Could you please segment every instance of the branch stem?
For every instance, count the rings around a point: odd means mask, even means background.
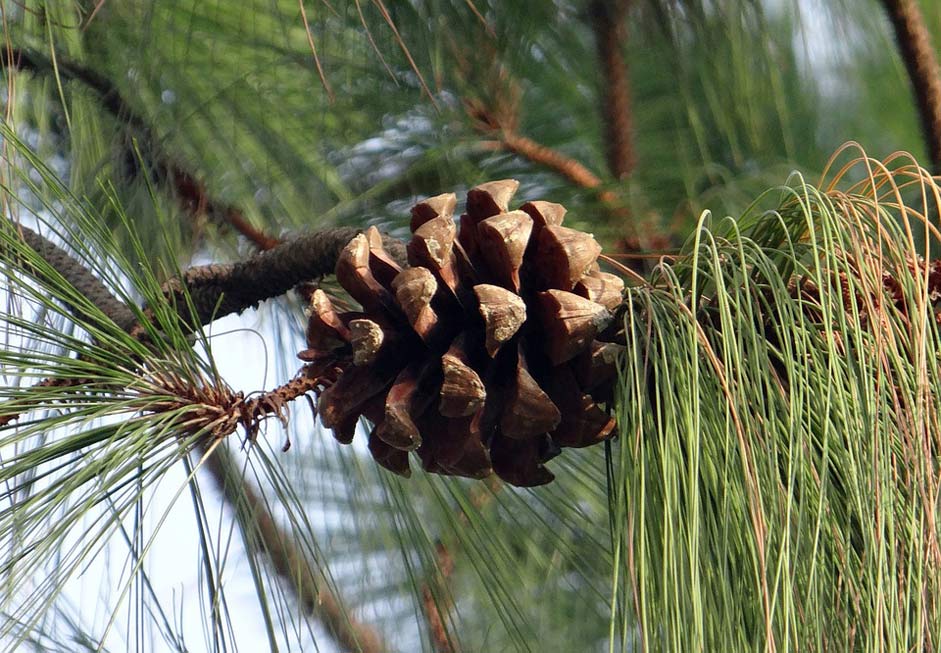
[[[632,173],[636,163],[632,137],[633,127],[628,69],[623,52],[623,45],[626,39],[626,17],[629,6],[629,0],[593,0],[589,8],[603,79],[602,96],[603,118],[606,140],[606,156],[610,173],[616,180],[624,179]]]
[[[931,39],[930,34],[916,0],[883,0],[883,4],[893,28],[901,57],[908,73],[911,84],[928,154],[931,161],[933,174],[941,174],[941,71]]]
[[[148,156],[156,179],[170,185],[182,209],[193,215],[204,214],[217,223],[230,226],[261,250],[271,249],[281,241],[252,226],[238,207],[214,199],[209,195],[203,183],[160,149],[153,130],[122,96],[117,87],[106,77],[78,63],[56,55],[55,63],[41,53],[23,48],[0,49],[0,64],[5,69],[28,70],[35,73],[53,76],[58,75],[67,80],[78,82],[96,94],[104,109],[135,131],[144,146],[144,154]],[[133,151],[126,154],[132,160],[136,155]]]
[[[203,465],[219,486],[226,501],[233,506],[248,547],[254,553],[264,553],[276,573],[294,595],[306,614],[314,616],[323,624],[343,650],[377,653],[384,650],[378,632],[351,618],[340,599],[329,588],[324,575],[315,573],[310,560],[295,543],[295,538],[281,529],[265,502],[242,476],[224,446],[215,446]],[[245,282],[251,268],[268,273],[282,272],[281,286],[266,286],[288,289],[297,283],[295,277],[331,273],[340,250],[357,231],[353,229],[340,229],[306,235],[249,259],[244,269],[237,266],[220,266],[224,272],[213,272],[214,266],[192,269],[184,278],[184,283],[192,284],[195,296],[204,291],[205,297],[225,298],[224,291]],[[270,415],[282,416],[284,405],[314,389],[315,380],[300,376],[273,390],[247,400],[231,393],[223,393],[219,410],[201,412],[220,430],[208,433],[202,445],[205,451],[217,439],[232,434],[240,423],[251,436],[260,421]],[[25,243],[121,328],[134,332],[135,313],[109,291],[93,272],[66,252],[34,231],[20,227]],[[7,413],[0,405],[0,428],[17,418],[18,412]],[[388,244],[393,255],[404,256],[404,246],[390,239]],[[49,379],[36,385],[36,389],[64,383],[64,379]],[[69,306],[79,320],[91,319],[81,309]],[[297,265],[303,272],[289,272],[289,265]]]
[[[261,301],[281,295],[303,282],[334,273],[337,259],[341,251],[360,231],[354,228],[340,227],[306,233],[284,241],[272,248],[258,253],[244,261],[230,264],[215,264],[190,268],[178,279],[171,280],[166,286],[167,296],[181,312],[187,310],[183,295],[184,290],[188,292],[196,309],[195,317],[201,325],[229,314],[239,312],[256,305]],[[404,265],[406,257],[404,245],[398,240],[384,236],[384,246],[391,256]]]

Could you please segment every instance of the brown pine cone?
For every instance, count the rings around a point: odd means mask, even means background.
[[[309,375],[323,382],[318,401],[320,417],[342,443],[350,443],[360,416],[373,424],[368,448],[379,464],[403,476],[410,474],[408,452],[415,450],[425,470],[482,479],[495,471],[503,480],[518,486],[536,486],[554,479],[543,464],[563,447],[583,447],[603,441],[614,432],[615,422],[597,403],[611,400],[620,345],[598,341],[622,299],[624,284],[617,276],[600,271],[596,261],[602,249],[591,235],[561,226],[565,208],[550,202],[528,202],[515,211],[508,205],[519,184],[514,179],[486,183],[469,191],[459,228],[454,222],[455,194],[444,194],[423,201],[412,209],[412,238],[407,247],[409,267],[403,269],[384,251],[376,228],[356,237],[342,252],[335,271],[339,283],[361,306],[360,312],[338,311],[323,290],[316,290],[311,299],[306,351],[300,353]]]

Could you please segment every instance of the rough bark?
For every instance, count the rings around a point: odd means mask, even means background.
[[[300,283],[334,273],[340,253],[360,231],[354,228],[341,227],[302,234],[238,263],[209,265],[191,268],[179,279],[173,280],[167,287],[167,295],[175,301],[181,315],[186,315],[187,308],[183,296],[183,288],[188,291],[196,310],[196,318],[202,325],[231,313],[240,312],[264,300],[282,295]],[[405,256],[403,244],[386,236],[383,241],[386,249],[395,260],[404,263]]]
[[[116,323],[122,330],[129,331],[137,322],[137,315],[128,306],[113,295],[103,283],[80,262],[64,250],[36,232],[21,225],[12,226],[21,236],[24,242],[69,283],[74,287],[76,291]],[[72,313],[87,319],[86,311],[79,304],[71,303],[68,307]],[[41,274],[37,269],[33,272]]]

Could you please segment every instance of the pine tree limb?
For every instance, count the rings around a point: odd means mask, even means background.
[[[27,70],[35,73],[53,76],[57,74],[66,80],[80,83],[98,96],[103,108],[134,131],[143,145],[156,181],[170,185],[182,209],[193,215],[204,214],[216,223],[230,226],[261,250],[271,249],[280,241],[253,226],[236,206],[216,200],[209,195],[203,183],[160,149],[153,130],[121,95],[118,88],[106,77],[84,66],[57,55],[55,64],[46,56],[38,52],[23,48],[0,48],[0,64],[6,69]],[[136,153],[130,150],[127,154],[129,161],[134,161]]]
[[[592,0],[589,10],[604,82],[602,90],[603,100],[603,121],[605,133],[606,156],[610,172],[615,179],[621,180],[632,173],[636,164],[633,143],[633,129],[628,68],[623,54],[623,44],[626,38],[626,16],[629,6],[629,0]]]
[[[385,650],[376,631],[350,618],[341,601],[328,587],[325,579],[317,577],[304,553],[293,542],[292,537],[281,530],[265,503],[241,476],[224,447],[216,446],[203,464],[222,491],[225,499],[233,505],[247,544],[253,554],[264,554],[279,577],[291,590],[305,612],[320,620],[331,635],[344,650],[378,653]],[[202,398],[199,410],[205,413],[208,433],[202,444],[205,452],[215,439],[228,436],[241,424],[250,436],[254,434],[260,421],[270,415],[283,417],[284,405],[313,389],[313,380],[299,377],[278,388],[248,400],[229,392],[219,394],[221,404],[214,405]],[[20,231],[26,243],[71,284],[83,292],[99,310],[124,328],[127,322],[136,323],[133,311],[110,292],[90,269],[36,232],[22,227]],[[323,238],[311,233],[307,240],[319,244],[300,248],[302,253],[316,258],[312,265],[323,274],[334,269],[340,248],[355,234],[355,230],[335,230]],[[19,413],[5,413],[0,405],[0,428],[17,418]],[[48,379],[37,384],[37,388],[66,384],[61,379]],[[79,319],[89,319],[81,309],[69,307]],[[193,273],[193,279],[207,279],[207,274]],[[267,252],[270,258],[279,259],[279,252]],[[180,409],[182,405],[172,404],[167,409]],[[405,249],[398,243],[400,257]],[[393,248],[398,241],[390,241]]]
[[[231,313],[240,312],[264,300],[281,295],[302,282],[333,274],[339,253],[361,230],[341,227],[302,234],[279,244],[275,247],[258,253],[244,261],[230,264],[216,264],[191,268],[185,272],[182,278],[172,280],[166,285],[167,298],[174,302],[183,317],[187,307],[183,296],[184,288],[196,308],[196,320],[202,325]],[[384,235],[384,247],[394,258],[404,265],[406,258],[404,245],[397,240]]]
[[[125,331],[129,331],[137,322],[136,314],[123,302],[114,296],[108,288],[80,262],[64,250],[36,232],[18,224],[16,228],[26,244],[78,291],[82,295]],[[69,310],[82,319],[89,319],[78,306],[68,305]]]
[[[602,180],[583,164],[576,159],[535,141],[512,130],[504,129],[499,134],[498,146],[521,157],[556,173],[578,187],[586,189],[596,189],[602,185]]]
[[[935,174],[941,174],[941,72],[930,34],[916,0],[882,0],[887,14],[893,27],[900,54],[909,76],[928,154]]]
[[[626,28],[627,0],[593,0],[589,7],[589,14],[594,32],[604,79],[603,98],[603,113],[606,141],[606,156],[611,174],[616,179],[622,179],[633,171],[635,163],[632,135],[632,117],[628,69],[622,50]],[[579,188],[596,189],[603,185],[603,180],[579,161],[519,133],[516,128],[517,121],[515,102],[507,101],[507,106],[490,106],[477,99],[466,99],[465,104],[473,126],[478,132],[497,138],[484,146],[506,150],[558,174]],[[609,206],[618,203],[615,194],[609,191],[602,191],[599,198]],[[513,84],[502,78],[503,82],[513,89]],[[508,93],[496,93],[499,98]]]
[[[229,314],[241,312],[267,299],[279,296],[303,282],[333,274],[339,252],[361,231],[351,227],[340,227],[301,234],[242,262],[191,267],[181,277],[172,279],[165,286],[166,299],[176,306],[181,318],[192,326],[185,294],[189,296],[196,310],[195,320],[200,326]],[[100,280],[78,260],[44,237],[29,228],[16,225],[25,242],[62,276],[123,330],[140,334],[140,327],[136,315],[125,303],[113,296]],[[407,262],[404,244],[393,238],[383,235],[383,244],[391,256],[403,265]],[[83,319],[88,319],[76,306],[68,309]]]
[[[262,555],[267,558],[283,583],[292,589],[296,599],[306,613],[316,616],[343,650],[365,653],[379,653],[385,649],[377,632],[352,618],[339,599],[328,587],[326,579],[314,572],[305,554],[295,544],[295,538],[278,525],[266,503],[244,478],[225,446],[217,446],[205,460],[203,467],[209,473],[229,504],[235,508],[235,514],[245,538],[245,543],[251,555]]]

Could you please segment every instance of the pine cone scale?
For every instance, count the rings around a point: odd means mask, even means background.
[[[601,248],[591,235],[561,226],[566,208],[550,202],[531,201],[512,211],[509,204],[519,185],[514,179],[486,183],[470,190],[459,225],[453,220],[457,199],[451,192],[426,199],[413,206],[410,223],[413,235],[406,248],[409,267],[401,268],[383,249],[381,236],[374,228],[352,240],[339,256],[336,273],[339,283],[363,309],[341,314],[321,289],[312,293],[307,348],[298,355],[307,362],[307,374],[323,383],[318,399],[321,420],[343,443],[351,440],[360,415],[373,423],[367,448],[380,466],[400,475],[410,475],[409,452],[415,452],[425,471],[480,479],[494,473],[513,485],[532,487],[550,482],[555,477],[544,465],[565,447],[586,447],[612,437],[616,422],[600,404],[611,399],[622,345],[607,342],[614,311],[621,302],[625,285],[618,277],[597,268]]]

